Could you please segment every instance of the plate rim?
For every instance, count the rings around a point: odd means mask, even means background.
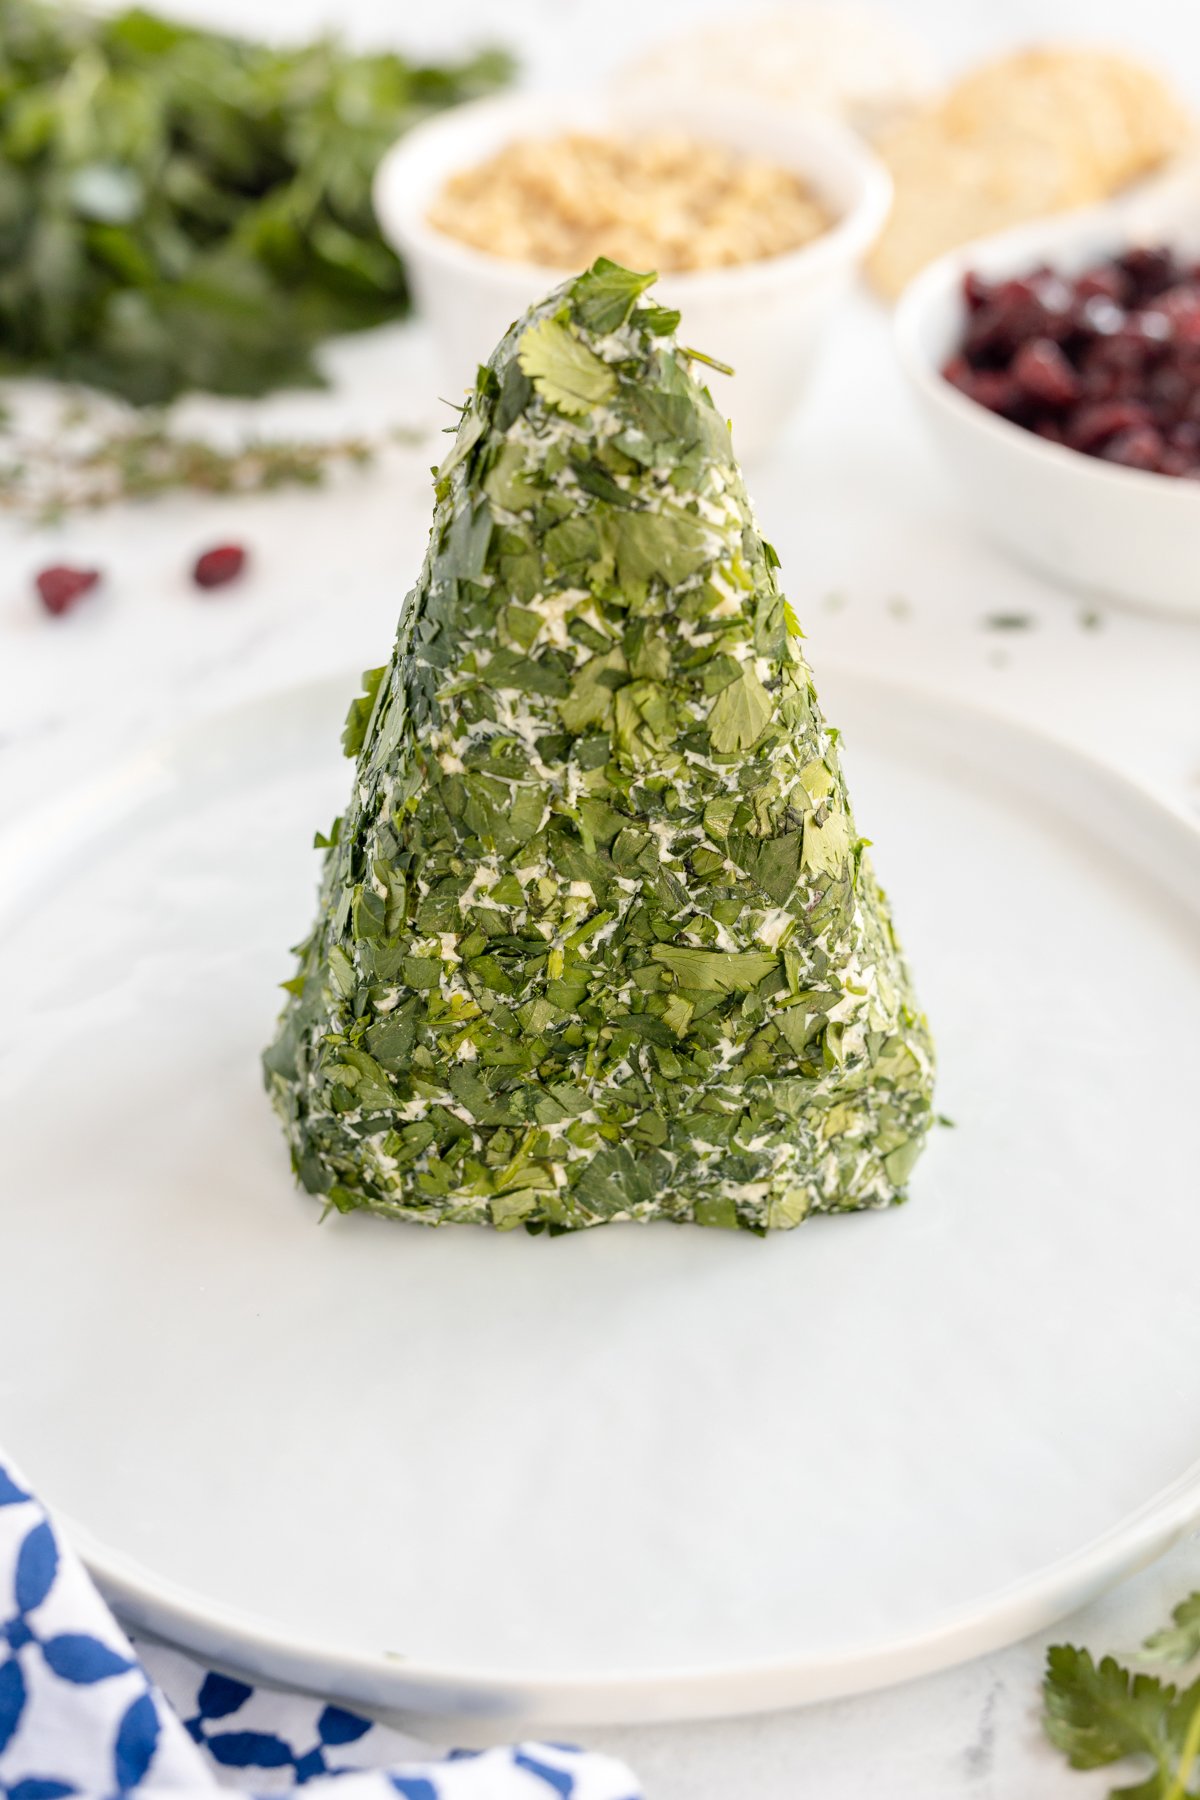
[[[730,1663],[569,1674],[534,1668],[499,1674],[492,1670],[391,1657],[302,1638],[219,1602],[205,1602],[179,1583],[139,1575],[136,1560],[107,1550],[66,1514],[61,1523],[106,1598],[125,1622],[243,1674],[347,1702],[407,1721],[486,1723],[511,1732],[554,1725],[625,1726],[753,1715],[866,1693],[934,1673],[1003,1648],[1056,1623],[1164,1555],[1194,1529],[1200,1518],[1200,1459],[1135,1511],[1070,1554],[906,1637],[872,1640],[826,1656],[789,1656]]]
[[[59,1515],[68,1539],[125,1623],[236,1671],[401,1718],[514,1731],[523,1724],[617,1725],[745,1715],[866,1692],[943,1669],[1000,1648],[1048,1627],[1162,1555],[1200,1522],[1200,1458],[1130,1513],[1080,1547],[906,1636],[870,1639],[830,1654],[563,1674],[551,1668],[494,1669],[413,1659],[305,1638],[252,1612],[210,1599],[107,1546],[68,1512]],[[221,722],[242,723],[287,704],[302,706],[352,690],[353,676],[345,672],[277,685],[227,706],[204,710],[115,762],[90,781],[25,811],[0,831],[0,887],[89,821],[91,838],[153,793],[168,766]],[[1073,776],[1137,804],[1142,821],[1168,835],[1184,855],[1200,859],[1200,825],[1184,807],[1092,751],[1000,708],[861,667],[848,658],[824,657],[820,665],[833,681],[1018,742],[1023,750],[1070,766]],[[1200,918],[1200,893],[1182,904]]]

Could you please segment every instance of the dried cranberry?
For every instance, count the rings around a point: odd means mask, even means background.
[[[64,565],[53,565],[39,572],[34,581],[43,606],[51,615],[61,615],[71,609],[83,595],[96,586],[100,579],[100,571],[95,569],[82,569]]]
[[[1076,372],[1058,345],[1050,338],[1035,338],[1022,345],[1013,360],[1010,372],[1013,381],[1018,390],[1032,399],[1054,407],[1066,407],[1080,396],[1080,383]]]
[[[1157,424],[1170,426],[1183,419],[1193,392],[1193,385],[1186,373],[1168,361],[1151,373],[1146,385],[1146,397],[1150,402]]]
[[[969,371],[962,384],[962,391],[979,404],[991,411],[1008,416],[1019,409],[1020,397],[1010,376],[1005,371],[984,369],[974,370]]]
[[[1162,436],[1153,426],[1145,425],[1120,432],[1107,443],[1099,453],[1104,459],[1129,467],[1151,471],[1160,469],[1164,446]]]
[[[1140,374],[1153,354],[1154,344],[1147,336],[1138,315],[1128,315],[1121,325],[1113,332],[1097,339],[1087,347],[1083,357],[1083,367],[1091,369],[1099,369],[1120,374]]]
[[[1079,450],[1093,451],[1120,432],[1136,429],[1153,424],[1149,411],[1140,401],[1120,400],[1081,406],[1068,423],[1067,440],[1071,447]]]
[[[1153,301],[1153,309],[1167,318],[1171,327],[1176,328],[1181,324],[1189,324],[1200,315],[1200,288],[1194,282],[1178,283],[1164,292]]]
[[[1133,296],[1133,284],[1124,270],[1114,264],[1099,264],[1085,271],[1075,282],[1075,292],[1078,299],[1084,301],[1093,298],[1105,298],[1120,307],[1124,307]]]
[[[1057,321],[1069,319],[1075,300],[1073,287],[1054,271],[1047,269],[1037,272],[1033,280],[1034,292],[1052,329],[1057,330]]]
[[[986,303],[970,318],[964,347],[968,356],[974,358],[994,353],[1010,355],[1027,336],[1046,333],[1047,316],[1031,280],[1003,282],[995,287]]]
[[[1165,248],[1134,247],[1116,259],[1118,265],[1131,277],[1140,299],[1152,298],[1173,283],[1177,273],[1177,266],[1173,254]]]
[[[1180,304],[1171,312],[1166,314],[1170,328],[1170,338],[1173,345],[1186,352],[1200,347],[1200,291],[1192,291],[1190,308]]]
[[[1157,302],[1129,316],[1126,330],[1140,339],[1147,347],[1164,346],[1170,341],[1173,331],[1172,320]]]
[[[1079,367],[1081,399],[1087,402],[1108,402],[1123,397],[1128,397],[1136,392],[1139,382],[1125,372],[1112,370],[1096,363],[1087,363]]]
[[[208,589],[227,584],[240,577],[246,562],[246,552],[243,547],[233,544],[226,544],[211,548],[198,557],[192,571],[193,579],[197,586]]]
[[[991,286],[976,271],[968,271],[963,280],[963,296],[969,311],[976,311],[986,303],[991,293]]]
[[[1122,306],[1106,295],[1086,295],[1075,310],[1075,323],[1077,328],[1086,332],[1101,336],[1113,335],[1125,324],[1126,314]]]

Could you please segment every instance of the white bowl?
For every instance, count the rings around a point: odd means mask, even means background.
[[[891,182],[882,167],[851,133],[832,121],[681,96],[654,102],[638,96],[512,96],[462,105],[413,130],[388,153],[376,174],[375,205],[384,235],[405,257],[418,305],[433,326],[443,380],[451,393],[461,392],[514,318],[571,273],[496,256],[459,242],[428,224],[427,211],[448,176],[485,159],[516,138],[553,137],[569,130],[628,133],[674,129],[774,161],[801,174],[836,217],[832,228],[796,252],[727,269],[664,275],[654,295],[682,312],[681,340],[733,366],[736,380],[706,371],[717,405],[732,416],[738,453],[751,456],[766,449],[786,422],[809,371],[823,331],[887,214]]]
[[[895,329],[899,356],[938,447],[982,529],[1020,560],[1073,587],[1120,601],[1200,617],[1200,482],[1124,468],[1047,441],[971,401],[939,372],[961,341],[966,318],[961,279],[970,268],[990,279],[1017,276],[1044,262],[1068,274],[1137,243],[1168,243],[1194,257],[1200,249],[1200,212],[1195,192],[1162,185],[1142,197],[1024,226],[942,256],[911,283],[898,306]]]

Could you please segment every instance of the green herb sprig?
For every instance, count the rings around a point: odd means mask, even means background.
[[[140,404],[161,404],[190,388],[251,397],[284,385],[320,385],[312,350],[321,338],[393,319],[408,307],[403,267],[379,234],[369,199],[371,178],[383,150],[412,123],[440,108],[494,87],[509,76],[509,59],[494,50],[446,67],[416,65],[399,54],[350,55],[329,40],[281,49],[176,23],[140,9],[102,18],[31,0],[0,0],[0,361],[11,372],[37,371],[107,389]]]
[[[336,471],[367,468],[388,444],[420,442],[422,433],[401,426],[374,437],[360,434],[321,439],[253,435],[226,447],[175,427],[167,415],[152,414],[79,430],[80,420],[51,433],[33,433],[0,423],[0,509],[37,525],[53,525],[72,513],[99,510],[119,502],[148,500],[176,491],[220,496],[269,492],[287,487],[321,487]]]
[[[1049,1649],[1043,1688],[1043,1721],[1048,1738],[1075,1769],[1091,1770],[1138,1758],[1150,1771],[1134,1785],[1111,1789],[1109,1800],[1195,1800],[1200,1793],[1200,1677],[1183,1687],[1152,1673],[1131,1670],[1109,1655],[1096,1662],[1089,1651],[1065,1643]],[[1151,1635],[1143,1644],[1141,1660],[1157,1665],[1184,1666],[1200,1656],[1200,1593],[1192,1593],[1174,1609],[1171,1625]]]

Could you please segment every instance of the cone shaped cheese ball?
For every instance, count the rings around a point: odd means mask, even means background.
[[[328,842],[319,912],[265,1068],[301,1183],[343,1211],[361,1207],[402,1219],[558,1230],[653,1217],[752,1230],[794,1226],[814,1212],[880,1207],[899,1200],[931,1119],[932,1048],[883,898],[852,817],[833,732],[824,723],[771,547],[759,535],[725,425],[673,337],[678,316],[642,297],[651,280],[602,261],[521,318],[481,372],[441,471],[425,567],[405,604],[390,666],[368,674],[344,740],[358,764],[349,807]]]

